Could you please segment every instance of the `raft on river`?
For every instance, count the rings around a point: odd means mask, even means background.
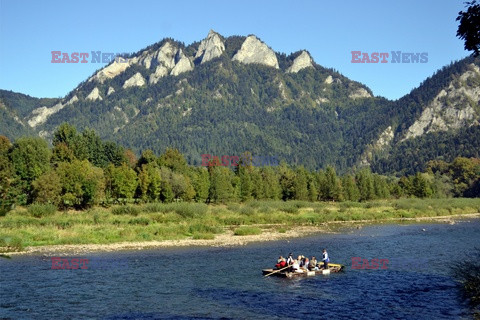
[[[276,269],[263,269],[262,272],[264,276],[269,276],[267,275],[285,278],[289,278],[308,277],[325,274],[335,273],[344,271],[345,266],[338,264],[329,263],[329,268],[325,270],[323,269],[309,271],[299,272],[292,272],[287,269],[280,271]]]

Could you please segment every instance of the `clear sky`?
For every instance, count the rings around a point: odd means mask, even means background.
[[[306,48],[318,64],[335,69],[351,79],[364,83],[373,90],[374,94],[392,99],[396,99],[406,94],[441,67],[470,55],[463,48],[463,42],[455,36],[458,24],[455,19],[464,6],[463,1],[449,0],[411,0],[393,1],[377,0],[355,1],[268,1],[254,0],[229,1],[223,0],[185,1],[102,1],[96,0],[68,1],[0,0],[0,88],[28,94],[37,97],[63,97],[104,64],[87,63],[69,64],[51,64],[51,51],[74,52],[135,52],[166,37],[170,37],[188,44],[204,38],[211,28],[225,36],[255,34],[276,51],[288,54]],[[411,64],[351,64],[351,51],[374,52],[389,52],[398,50],[405,52],[428,52],[428,62]]]

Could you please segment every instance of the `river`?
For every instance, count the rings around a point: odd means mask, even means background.
[[[255,243],[239,247],[215,248],[205,247],[164,249],[88,254],[77,257],[89,260],[88,269],[60,270],[52,269],[52,257],[27,255],[0,259],[0,319],[49,319],[54,318],[75,319],[312,319],[320,318],[353,319],[472,319],[467,305],[459,299],[456,287],[450,271],[452,262],[464,260],[480,242],[480,219],[459,220],[453,225],[441,223],[378,224],[365,226],[360,229],[342,228],[339,233],[270,242]],[[278,256],[290,253],[321,256],[323,247],[328,249],[332,262],[346,264],[346,271],[342,273],[292,280],[261,276],[261,268],[272,267]],[[352,269],[352,256],[367,259],[388,259],[387,269]]]

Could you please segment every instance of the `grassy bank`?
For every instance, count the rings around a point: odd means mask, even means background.
[[[27,246],[74,244],[105,244],[119,242],[182,239],[212,239],[217,235],[231,229],[236,236],[258,234],[267,227],[281,233],[292,226],[318,225],[329,222],[338,221],[380,220],[391,219],[442,216],[475,213],[480,212],[480,199],[459,199],[409,199],[374,201],[361,203],[355,202],[326,203],[322,202],[288,201],[253,201],[242,204],[236,203],[224,205],[210,205],[195,203],[178,203],[166,204],[158,203],[138,205],[115,206],[110,208],[97,207],[86,211],[58,211],[51,207],[38,205],[27,208],[17,208],[0,218],[0,251],[18,251]]]

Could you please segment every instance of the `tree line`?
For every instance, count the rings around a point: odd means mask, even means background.
[[[274,167],[257,167],[244,162],[233,168],[214,165],[202,166],[191,166],[177,149],[168,148],[161,156],[150,150],[144,150],[139,158],[131,151],[112,142],[104,141],[92,130],[77,132],[76,128],[68,124],[63,124],[54,132],[52,148],[40,137],[25,137],[17,139],[13,144],[5,136],[0,136],[0,206],[2,215],[16,205],[28,205],[34,203],[49,203],[63,209],[84,209],[95,205],[130,202],[158,202],[191,201],[210,203],[241,202],[253,199],[326,201],[362,201],[406,197],[478,197],[480,193],[480,158],[457,158],[451,163],[436,160],[428,162],[426,171],[399,178],[379,175],[366,168],[339,176],[332,165],[318,171],[309,171],[302,166],[292,167],[283,162]],[[252,154],[244,153],[245,158]]]

